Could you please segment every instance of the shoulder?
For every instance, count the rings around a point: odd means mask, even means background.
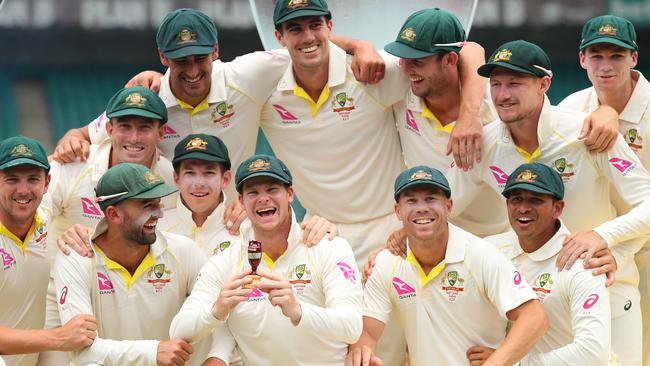
[[[74,251],[72,251],[68,256],[59,250],[55,257],[53,268],[53,272],[63,273],[61,272],[70,273],[79,273],[90,272],[94,265],[93,258],[83,257]],[[97,256],[98,255],[95,251],[94,255]]]
[[[587,114],[583,112],[555,106],[550,106],[551,122],[553,130],[561,135],[562,137],[570,142],[577,140],[581,129]]]
[[[192,255],[197,255],[197,253],[201,253],[196,243],[192,240],[184,236],[164,231],[158,231],[159,239],[166,244],[168,249],[174,253]]]
[[[558,107],[574,110],[582,110],[583,105],[588,101],[589,96],[593,90],[593,87],[589,87],[571,94],[562,100],[558,105]]]
[[[492,244],[495,248],[499,249],[502,253],[507,254],[510,249],[515,245],[516,245],[518,240],[515,231],[509,231],[502,233],[498,234],[489,236],[484,238],[484,240]]]

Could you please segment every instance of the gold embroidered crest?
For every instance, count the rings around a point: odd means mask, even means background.
[[[196,149],[205,150],[207,145],[208,145],[208,142],[198,137],[196,137],[187,142],[186,146],[185,147],[186,150],[192,150]]]
[[[32,152],[30,148],[23,144],[19,144],[14,147],[11,151],[11,155],[12,157],[23,156],[31,157],[32,156]]]
[[[431,174],[421,170],[419,170],[417,171],[411,175],[410,180],[411,181],[425,179],[432,179],[432,178]]]
[[[287,5],[288,9],[293,9],[308,6],[309,4],[308,0],[289,0]]]
[[[604,24],[602,25],[601,25],[597,33],[597,34],[602,35],[607,35],[616,36],[617,32],[617,28],[616,28],[610,24]]]
[[[512,53],[510,50],[506,49],[502,49],[501,51],[497,52],[493,58],[493,62],[502,61],[507,61],[511,59]]]
[[[523,182],[532,183],[537,182],[537,178],[538,178],[537,174],[530,170],[527,169],[519,173],[515,180],[517,182]]]
[[[140,107],[144,107],[145,104],[147,99],[144,97],[139,93],[135,92],[128,95],[125,99],[125,105],[130,106]]]
[[[252,171],[270,170],[270,163],[262,159],[255,159],[249,166],[249,170]]]
[[[413,29],[413,28],[410,27],[403,30],[400,37],[405,40],[410,42],[414,41],[417,35]]]
[[[157,175],[150,171],[148,171],[144,173],[144,177],[145,181],[149,184],[152,184],[162,182],[162,179]]]
[[[177,44],[181,44],[195,42],[197,41],[197,37],[196,33],[195,33],[190,30],[186,28],[183,28],[178,34],[176,38]]]

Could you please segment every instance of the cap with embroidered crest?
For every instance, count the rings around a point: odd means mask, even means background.
[[[16,166],[26,164],[42,168],[49,172],[50,166],[48,162],[47,154],[42,144],[37,140],[24,136],[14,136],[1,141],[0,142],[0,170],[4,170]]]
[[[439,170],[426,166],[422,165],[413,167],[404,171],[397,176],[394,186],[394,197],[396,201],[399,201],[400,194],[406,189],[418,185],[428,185],[436,187],[442,190],[448,199],[451,195],[451,190],[448,182],[444,175]]]
[[[324,16],[328,19],[331,19],[331,13],[325,0],[277,0],[275,3],[274,14],[273,19],[275,27],[279,27],[281,24],[293,19],[309,16]]]
[[[177,191],[176,187],[166,184],[162,177],[152,171],[143,165],[131,163],[120,163],[108,169],[104,175],[99,180],[95,189],[96,199],[101,209],[105,210],[108,206],[117,204],[128,199],[149,199],[165,197]]]
[[[174,156],[172,163],[175,169],[177,169],[181,161],[189,159],[194,159],[211,162],[223,163],[228,171],[231,167],[231,163],[229,158],[228,149],[221,139],[215,136],[206,134],[190,134],[179,142],[175,147]]]
[[[522,40],[516,40],[505,43],[497,48],[497,50],[491,55],[486,64],[479,67],[478,71],[479,75],[489,78],[493,69],[499,67],[522,73],[529,74],[538,77],[553,76],[550,59],[543,49],[535,44]]]
[[[546,165],[538,163],[529,163],[521,165],[511,173],[501,194],[508,199],[513,190],[518,189],[550,195],[561,201],[564,195],[564,185],[561,177],[558,172]]]
[[[632,50],[638,50],[638,46],[636,42],[636,33],[633,24],[627,19],[612,15],[603,15],[591,19],[584,25],[582,32],[581,43],[579,49],[582,51],[589,46],[600,43],[608,43]]]
[[[136,86],[121,89],[110,98],[106,110],[106,117],[113,118],[127,116],[139,116],[152,119],[159,120],[163,123],[166,123],[168,118],[167,109],[164,103],[157,94],[147,88],[140,86]]]
[[[213,20],[205,14],[195,9],[183,8],[168,13],[163,20],[158,30],[156,37],[157,46],[168,59],[175,59],[193,55],[202,55],[211,54],[214,50],[217,43],[217,29]]]
[[[423,58],[437,53],[451,51],[459,51],[465,40],[465,32],[462,25],[456,16],[449,12],[438,8],[419,10],[409,16],[401,28],[395,41],[384,46],[385,51],[398,57],[408,59]]]
[[[282,161],[273,156],[262,154],[258,154],[252,156],[240,164],[235,175],[236,190],[242,194],[244,182],[255,177],[266,176],[271,177],[289,185],[292,185],[292,177],[290,171]]]

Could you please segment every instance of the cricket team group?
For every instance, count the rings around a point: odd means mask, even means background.
[[[273,16],[275,35],[282,49],[243,55],[230,62],[220,62],[216,23],[200,11],[180,8],[165,15],[155,38],[165,74],[144,70],[111,97],[103,114],[86,126],[69,131],[49,155],[39,141],[19,135],[0,142],[0,366],[126,365],[344,365],[348,366],[495,365],[650,365],[650,145],[650,84],[635,68],[639,55],[633,23],[609,14],[585,22],[576,53],[593,86],[574,93],[553,107],[546,95],[553,77],[551,60],[540,46],[520,39],[508,42],[487,54],[481,46],[469,40],[456,16],[438,8],[419,10],[408,17],[393,41],[377,52],[369,42],[332,34],[332,17],[325,0],[277,0]],[[275,155],[254,154],[260,126]],[[291,204],[298,196],[307,213],[299,223]],[[260,243],[263,252],[254,255],[249,247]]]

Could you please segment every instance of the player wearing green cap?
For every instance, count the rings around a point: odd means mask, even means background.
[[[139,86],[120,89],[110,99],[105,110],[109,121],[106,127],[109,138],[105,139],[101,144],[92,146],[88,159],[67,164],[52,162],[51,181],[50,188],[43,201],[42,207],[48,216],[48,244],[50,255],[53,259],[58,246],[67,254],[71,248],[82,255],[92,255],[87,237],[78,235],[78,232],[88,233],[102,218],[103,214],[96,204],[94,190],[98,181],[110,167],[126,162],[141,164],[150,168],[170,183],[173,179],[173,171],[171,163],[163,157],[158,156],[157,144],[162,140],[164,129],[168,119],[167,110],[162,100],[150,90]],[[60,325],[53,285],[49,285],[46,324],[48,328]],[[67,364],[66,354],[48,353],[41,355],[41,362],[54,366]],[[174,197],[164,199],[164,205],[171,206],[175,204]]]
[[[564,206],[564,186],[561,175],[553,168],[539,163],[522,164],[510,174],[502,193],[506,200],[507,209],[512,231],[485,238],[501,250],[528,282],[544,307],[549,320],[549,329],[521,361],[521,366],[528,365],[607,365],[610,356],[611,322],[609,295],[605,285],[605,275],[595,276],[583,266],[581,259],[567,271],[558,270],[556,260],[562,248],[564,240],[570,233],[560,219]],[[468,354],[469,361],[485,360],[493,350],[483,347],[474,347]],[[601,259],[615,266],[612,255],[608,254]]]
[[[640,339],[640,317],[638,285],[638,274],[633,256],[643,244],[643,236],[650,231],[647,223],[650,216],[650,175],[620,135],[613,148],[605,153],[591,154],[578,137],[584,114],[550,106],[545,94],[551,82],[551,63],[545,52],[536,45],[521,40],[509,42],[499,47],[479,70],[479,74],[490,77],[491,95],[501,122],[485,126],[484,143],[487,152],[479,169],[463,172],[453,167],[449,172],[450,182],[454,189],[456,209],[461,212],[467,207],[467,203],[475,197],[475,186],[486,183],[497,192],[501,191],[512,171],[523,163],[535,161],[551,166],[561,174],[566,190],[566,206],[562,217],[572,234],[567,237],[564,249],[558,257],[558,266],[569,269],[577,257],[584,254],[584,262],[589,266],[593,254],[609,246],[617,261],[616,281],[611,288],[612,334],[619,334],[617,328],[626,333],[628,338]],[[610,198],[614,191],[633,209],[626,214],[618,216]],[[628,351],[617,349],[617,340],[613,336],[613,348],[616,353]],[[628,312],[622,310],[631,307]]]
[[[471,346],[479,345],[497,349],[483,365],[512,365],[524,356],[547,329],[547,320],[543,309],[530,287],[507,259],[499,253],[487,242],[449,223],[447,219],[452,210],[451,188],[441,171],[425,166],[417,166],[399,173],[394,183],[395,213],[399,218],[407,235],[407,257],[402,258],[383,251],[378,255],[373,273],[366,284],[364,295],[364,328],[359,342],[351,346],[346,366],[378,365],[374,347],[392,311],[404,331],[409,349],[409,364],[415,366],[432,364],[459,365],[468,363],[466,353]],[[514,321],[506,337],[507,320]]]
[[[72,351],[91,345],[95,336],[96,325],[94,317],[87,315],[78,315],[60,328],[42,330],[45,318],[45,297],[50,267],[46,238],[48,234],[43,216],[37,210],[44,194],[48,190],[50,168],[45,151],[40,142],[24,136],[17,136],[0,141],[0,297],[2,301],[0,308],[0,352],[8,366],[32,366],[37,364],[38,352],[55,350]],[[0,364],[5,364],[0,356]]]
[[[190,292],[200,269],[205,262],[205,256],[192,241],[182,236],[161,232],[155,227],[162,216],[161,199],[175,192],[176,188],[165,183],[161,177],[143,165],[128,163],[121,163],[107,170],[97,183],[96,197],[103,216],[92,233],[92,257],[83,257],[73,251],[70,255],[58,253],[53,272],[61,319],[65,321],[79,313],[96,314],[98,327],[98,336],[91,347],[71,354],[74,364],[129,365],[184,365],[196,347],[180,339],[167,340],[169,324]],[[203,353],[193,355],[189,364],[201,365]]]
[[[579,48],[579,56],[580,64],[586,71],[592,86],[568,96],[558,105],[564,108],[589,113],[602,105],[608,105],[619,111],[619,131],[623,136],[628,145],[637,155],[646,168],[650,167],[650,151],[644,142],[650,138],[648,120],[650,116],[650,84],[643,74],[634,69],[638,61],[638,48],[634,26],[629,20],[611,15],[603,15],[591,19],[583,26],[582,39]],[[639,338],[630,336],[626,328],[623,333],[614,336],[614,342],[623,342],[628,346],[619,346],[619,350],[644,350],[644,365],[650,365],[650,251],[647,244],[635,255],[640,277],[641,310],[643,314],[643,342],[641,346]],[[619,352],[622,360],[630,364],[637,364],[641,362],[638,354],[628,359],[627,351]],[[619,213],[627,212],[629,208],[617,198],[615,202]],[[624,305],[623,309],[612,309],[616,313],[632,310],[629,306]]]
[[[286,165],[277,158],[265,155],[254,155],[240,165],[235,176],[235,184],[241,201],[251,222],[251,226],[243,229],[243,240],[236,241],[224,252],[212,257],[203,269],[192,293],[172,323],[170,332],[172,336],[195,341],[213,332],[214,342],[212,365],[228,365],[231,351],[229,339],[234,339],[245,365],[343,365],[348,345],[357,339],[361,330],[361,312],[362,290],[352,251],[348,243],[341,238],[325,239],[311,249],[301,243],[302,231],[296,221],[290,205],[293,195],[293,177]],[[255,240],[261,243],[262,256],[256,273],[263,278],[253,289],[242,287],[252,282],[246,275],[252,273],[247,254],[249,240]]]

